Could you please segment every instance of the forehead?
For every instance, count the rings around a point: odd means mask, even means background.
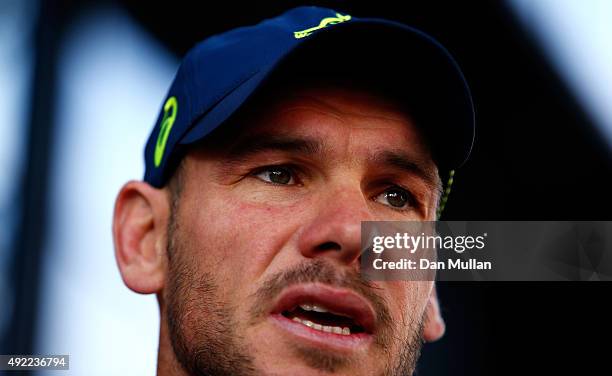
[[[220,133],[225,142],[214,141],[214,145],[233,143],[241,139],[264,134],[290,136],[317,137],[338,151],[349,145],[357,147],[362,151],[375,150],[383,147],[395,149],[402,148],[424,158],[430,158],[429,149],[406,105],[394,97],[379,90],[356,85],[350,82],[330,82],[315,81],[311,82],[296,82],[285,85],[277,83],[257,95]]]

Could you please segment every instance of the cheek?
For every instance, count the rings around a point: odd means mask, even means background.
[[[392,304],[391,308],[394,316],[405,318],[409,322],[421,319],[425,311],[434,282],[426,281],[389,281],[387,286],[390,296],[389,302]]]
[[[289,205],[269,205],[236,199],[226,191],[224,196],[221,192],[209,196],[216,199],[199,198],[185,205],[185,235],[190,241],[190,248],[196,251],[196,259],[206,267],[216,271],[218,275],[238,289],[245,290],[245,285],[253,281],[263,274],[274,258],[282,249],[289,248],[292,237],[303,221],[304,201]]]

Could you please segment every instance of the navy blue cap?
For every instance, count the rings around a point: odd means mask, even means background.
[[[242,27],[205,39],[190,50],[183,60],[167,95],[145,149],[146,170],[144,180],[155,187],[162,187],[172,174],[182,148],[201,140],[221,125],[233,114],[268,80],[285,64],[291,60],[290,67],[317,65],[319,69],[344,67],[366,77],[387,81],[395,87],[395,92],[403,93],[429,111],[424,111],[432,120],[423,123],[433,150],[434,158],[439,167],[449,170],[459,167],[467,160],[472,147],[475,129],[474,110],[470,92],[463,75],[454,59],[442,45],[424,32],[403,24],[383,19],[360,18],[319,7],[298,7],[253,26]],[[300,59],[290,59],[299,54]]]

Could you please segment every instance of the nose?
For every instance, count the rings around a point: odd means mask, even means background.
[[[298,244],[299,250],[304,257],[311,258],[325,257],[346,265],[357,263],[361,252],[361,221],[373,220],[367,202],[360,189],[353,188],[339,187],[320,200],[314,209],[318,212],[301,232]]]

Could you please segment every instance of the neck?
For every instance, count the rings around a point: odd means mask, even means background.
[[[158,354],[157,373],[158,376],[188,376],[187,374],[176,358],[171,342],[167,325],[167,321],[163,312],[161,312],[160,319],[160,333]]]

